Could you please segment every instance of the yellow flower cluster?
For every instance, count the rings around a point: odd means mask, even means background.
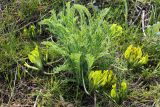
[[[130,45],[126,50],[124,54],[124,57],[131,63],[145,64],[147,64],[148,60],[148,54],[144,55],[143,56],[142,50],[139,46],[137,47],[132,46],[134,45]]]
[[[108,84],[114,83],[116,80],[115,74],[114,76],[112,70],[103,70],[105,71],[99,70],[95,70],[97,71],[92,71],[90,72],[88,77],[90,82],[92,83],[93,87],[97,88],[101,86],[102,86],[102,87]]]

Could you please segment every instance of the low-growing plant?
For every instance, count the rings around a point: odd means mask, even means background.
[[[19,8],[18,14],[21,19],[25,19],[24,18],[32,16],[35,12],[37,12],[39,4],[40,4],[40,0],[31,0],[25,1],[27,0],[21,0],[19,5],[20,9]]]
[[[122,101],[127,97],[127,92],[128,90],[127,83],[124,81],[123,80],[118,88],[116,83],[112,85],[112,91],[111,89],[110,95],[116,102],[117,103],[119,104],[123,102]]]
[[[147,29],[145,31],[148,37],[149,36],[160,36],[160,30],[159,32],[160,26],[160,22],[158,22],[155,24],[147,26]]]
[[[147,26],[146,31],[145,29],[146,35],[147,36],[143,37],[142,45],[143,43],[144,47],[145,45],[144,50],[147,51],[150,57],[149,58],[148,65],[150,66],[146,69],[143,69],[143,75],[145,78],[156,77],[158,74],[159,76],[159,70],[160,54],[160,37],[159,39],[160,33],[159,31],[160,27],[160,22],[158,22],[152,25]]]
[[[65,59],[64,65],[60,66],[61,68],[62,66],[64,67],[66,71],[72,71],[73,75],[74,73],[78,84],[83,84],[84,88],[86,88],[85,85],[85,80],[87,77],[88,72],[92,69],[95,62],[99,59],[104,57],[108,57],[111,58],[111,53],[115,50],[111,48],[112,44],[111,38],[110,36],[112,32],[108,32],[110,27],[108,23],[104,19],[107,14],[109,10],[108,8],[104,9],[98,14],[97,15],[92,17],[90,13],[87,8],[83,6],[78,4],[73,4],[75,5],[71,6],[70,3],[67,3],[65,11],[60,12],[57,16],[54,10],[51,11],[51,17],[47,19],[41,20],[40,24],[49,26],[46,28],[56,37],[57,41],[57,42],[51,41],[53,42],[46,41],[41,44],[43,44],[49,47],[50,51],[51,49],[53,53],[58,53],[61,57]],[[55,67],[58,69],[59,67]]]

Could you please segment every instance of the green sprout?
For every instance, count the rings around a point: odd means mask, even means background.
[[[25,63],[24,65],[29,68],[36,70],[42,70],[43,69],[42,60],[41,62],[41,57],[37,44],[34,50],[29,53],[31,54],[28,54],[28,57],[30,61],[34,64],[35,64],[36,67],[30,66],[29,64]]]
[[[27,36],[33,38],[37,37],[36,36],[36,29],[35,25],[31,25],[28,29],[26,27],[24,28],[22,34],[23,32],[23,35],[27,37]]]
[[[125,81],[122,81],[120,87],[118,88],[116,84],[116,83],[112,85],[112,88],[110,94],[111,98],[113,98],[117,103],[121,103],[123,100],[124,99],[127,97],[127,93],[128,89],[127,84]]]

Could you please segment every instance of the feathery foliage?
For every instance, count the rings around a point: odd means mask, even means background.
[[[78,78],[82,77],[82,73],[87,73],[92,68],[95,61],[104,56],[106,56],[110,54],[109,50],[112,44],[111,40],[110,42],[110,37],[108,33],[109,27],[107,23],[104,18],[107,14],[109,10],[108,8],[104,9],[100,13],[93,17],[91,15],[87,8],[83,6],[78,4],[74,4],[72,7],[70,4],[71,3],[67,3],[65,11],[60,12],[57,16],[54,10],[51,11],[52,14],[51,17],[40,22],[40,24],[45,25],[49,26],[48,27],[47,29],[57,38],[57,42],[48,42],[50,41],[43,42],[43,44],[49,46],[52,50],[57,52],[63,57],[64,57],[67,63],[66,63],[69,67],[71,71],[72,71],[76,74]]]

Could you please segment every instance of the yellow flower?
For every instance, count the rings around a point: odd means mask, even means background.
[[[102,87],[103,86],[107,84],[108,82],[108,84],[112,83],[116,81],[116,77],[113,75],[113,71],[111,70],[104,70],[103,73],[102,77],[103,75],[101,83]]]
[[[108,75],[108,70],[104,70],[103,72],[103,76],[101,84],[103,87],[107,82],[107,77],[109,74]]]
[[[112,88],[115,89],[116,89],[116,82],[113,86],[112,84]]]
[[[96,70],[98,71],[92,71],[89,73],[89,77],[88,77],[91,82],[92,80],[93,86],[97,87],[99,84],[100,84],[102,76],[103,75],[101,70]]]
[[[110,93],[112,98],[116,98],[117,97],[116,88],[116,84],[114,84],[113,86],[112,84],[112,88],[111,93]]]
[[[111,96],[112,98],[116,98],[117,94],[116,95],[116,91],[117,90],[113,89],[111,91]]]
[[[142,56],[142,51],[140,47],[137,47],[136,51],[137,55],[136,59],[140,59]]]
[[[125,81],[124,81],[122,82],[121,83],[121,88],[124,92],[127,88],[127,85]]]
[[[97,86],[100,84],[101,80],[101,79],[103,75],[101,70],[97,70],[97,72],[96,70],[93,76],[95,77],[93,77],[94,79],[94,85]]]
[[[92,85],[97,88],[98,87],[107,85],[107,82],[109,84],[115,82],[116,78],[113,74],[114,73],[110,70],[111,71],[107,70],[103,70],[105,71],[99,70],[95,70],[97,71],[91,71],[88,76],[89,81],[91,81]]]
[[[147,64],[148,60],[148,54],[144,56],[143,56],[139,62],[141,64]]]
[[[108,82],[111,81],[112,77],[112,71],[110,69],[108,72],[108,76],[107,80]]]
[[[133,45],[129,45],[129,46],[125,52],[124,57],[125,55],[125,57],[127,60],[130,56],[132,49]]]

